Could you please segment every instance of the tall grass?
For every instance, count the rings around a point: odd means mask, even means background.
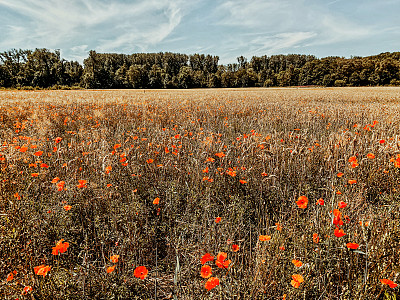
[[[164,91],[9,91],[0,93],[1,144],[0,213],[0,295],[5,299],[150,299],[331,299],[390,299],[399,295],[399,289],[382,284],[380,278],[399,282],[400,241],[399,170],[395,162],[399,153],[400,90],[395,88],[338,89],[275,89]],[[216,256],[223,251],[231,262],[228,268],[218,268],[213,260],[207,263],[221,283],[208,291],[200,274],[202,256],[206,253]],[[342,214],[344,237],[334,236],[333,209],[339,209]],[[67,251],[58,255],[52,255],[52,249],[61,238],[70,244]],[[150,273],[143,279],[135,278],[134,269],[144,265]],[[34,266],[49,265],[51,269],[46,276],[35,275]],[[297,289],[291,283],[293,274],[303,275],[304,280]],[[300,196],[306,196],[309,202],[304,210],[295,203]],[[52,180],[57,177],[66,183],[61,191]],[[346,243],[358,243],[358,250],[348,249]],[[120,255],[117,264],[110,261],[111,255]],[[269,235],[271,240],[261,242],[260,235]],[[358,166],[352,168],[351,157],[356,157]],[[303,264],[296,268],[292,259],[300,260]],[[86,186],[79,188],[79,180],[87,180]],[[337,207],[340,200],[348,205],[343,208]],[[108,274],[107,268],[114,265],[116,269]],[[232,251],[232,245],[239,245],[239,251]],[[21,295],[25,286],[33,289]],[[13,280],[5,280],[14,270]],[[315,204],[322,197],[324,205]]]

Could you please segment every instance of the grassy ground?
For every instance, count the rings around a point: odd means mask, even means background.
[[[399,296],[400,268],[400,157],[400,88],[348,88],[318,89],[285,89],[90,91],[0,91],[0,168],[0,296],[5,299],[341,299],[394,299]],[[201,258],[207,253],[214,257],[202,265]]]

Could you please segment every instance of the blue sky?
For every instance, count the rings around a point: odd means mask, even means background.
[[[188,54],[199,53],[218,55],[222,64],[236,62],[236,56],[244,55],[250,60],[252,56],[295,53],[304,54],[312,54],[318,57],[333,56],[366,56],[387,52],[400,51],[400,0],[231,0],[147,0],[143,1],[116,0],[112,1],[100,0],[0,0],[0,52],[14,48],[30,49],[39,48],[60,49],[63,58],[82,62],[90,49],[100,52],[134,53],[139,52],[176,52]]]

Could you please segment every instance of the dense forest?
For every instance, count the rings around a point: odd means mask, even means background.
[[[312,55],[302,55],[296,54],[253,57],[249,61],[243,56],[237,57],[237,63],[225,65],[220,65],[218,56],[199,54],[190,55],[166,52],[154,53],[137,53],[129,55],[123,54],[89,52],[88,57],[84,60],[83,65],[75,61],[68,61],[61,58],[59,51],[51,51],[47,49],[23,50],[14,49],[0,53],[0,87],[7,88],[160,88],[244,87],[303,86],[313,85],[320,86],[363,86],[400,85],[400,52],[388,53],[382,53],[374,56],[345,58],[341,57],[332,57],[318,58]]]

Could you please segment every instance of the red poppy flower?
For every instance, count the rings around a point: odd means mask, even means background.
[[[148,271],[146,267],[144,266],[141,266],[137,267],[134,271],[134,276],[143,280],[144,279],[147,277]]]
[[[389,285],[390,288],[394,288],[398,286],[398,284],[397,284],[392,281],[388,279],[380,279],[381,283],[387,285]]]
[[[221,217],[216,217],[215,222],[216,223],[218,224],[221,220]]]
[[[298,207],[303,209],[307,208],[308,202],[308,198],[305,196],[301,196],[298,198],[298,202],[297,200],[296,203],[298,206]]]
[[[320,205],[323,206],[324,204],[324,200],[321,198],[317,200],[316,205]]]
[[[119,258],[119,255],[113,255],[110,257],[110,261],[113,263],[117,263]]]
[[[337,237],[341,237],[345,235],[346,235],[343,230],[344,229],[340,229],[336,228],[334,231],[334,235]]]
[[[315,243],[319,243],[319,237],[317,233],[314,233],[313,236],[313,242]]]
[[[116,266],[117,265],[113,265],[113,266],[107,268],[107,273],[110,273],[114,271]]]
[[[153,204],[155,205],[159,204],[160,198],[158,197],[153,200]]]
[[[36,156],[41,156],[43,153],[43,151],[38,151],[33,154]]]
[[[337,177],[341,177],[345,174],[343,173],[341,173],[341,172],[337,174]]]
[[[217,267],[222,268],[228,268],[228,267],[231,262],[231,260],[226,260],[227,256],[227,253],[223,252],[220,252],[217,256],[216,263]]]
[[[208,265],[203,265],[201,269],[201,274],[200,272],[201,277],[205,278],[209,278],[212,274],[212,270],[210,266]]]
[[[386,140],[383,139],[379,140],[380,145],[381,144],[384,144],[386,142],[384,141]]]
[[[235,252],[239,251],[240,246],[236,244],[233,244],[232,247],[232,251]]]
[[[46,276],[47,274],[51,269],[51,267],[49,266],[42,265],[34,267],[34,273],[37,275]]]
[[[30,286],[25,286],[22,292],[22,295],[24,295],[32,291],[34,289]]]
[[[71,210],[72,206],[69,205],[65,205],[63,208],[67,211]]]
[[[57,254],[66,252],[69,246],[69,244],[68,242],[64,242],[63,243],[64,239],[62,239],[57,242],[55,247],[52,248],[52,254],[55,255],[59,255]]]
[[[375,157],[375,155],[371,153],[368,153],[367,156],[367,158],[372,159],[376,158]]]
[[[61,142],[62,138],[60,137],[56,137],[55,139],[55,143],[57,143]]]
[[[347,205],[348,204],[342,201],[341,200],[338,204],[339,208],[345,208]]]
[[[85,180],[78,180],[79,184],[76,186],[79,188],[85,188],[88,186],[86,185],[87,181]]]
[[[354,184],[358,181],[356,180],[348,180],[348,182],[351,186],[351,184]]]
[[[301,267],[302,266],[302,262],[298,260],[294,260],[296,259],[292,260],[292,263],[297,267]]]
[[[215,155],[220,158],[224,157],[225,155],[225,153],[223,152],[218,152],[220,153],[216,153]]]
[[[215,287],[216,286],[220,284],[219,279],[215,277],[210,277],[206,283],[205,284],[205,288],[209,291]]]
[[[259,238],[260,241],[267,241],[271,240],[271,236],[265,235],[260,235]]]
[[[201,263],[204,265],[205,263],[209,261],[213,261],[214,259],[214,258],[211,254],[207,253],[203,255],[201,259]]]
[[[347,243],[346,245],[349,249],[353,249],[354,250],[358,248],[359,246],[359,244],[355,243]]]
[[[304,280],[303,276],[298,274],[293,274],[292,277],[293,280],[291,281],[291,285],[296,288],[298,288]]]

